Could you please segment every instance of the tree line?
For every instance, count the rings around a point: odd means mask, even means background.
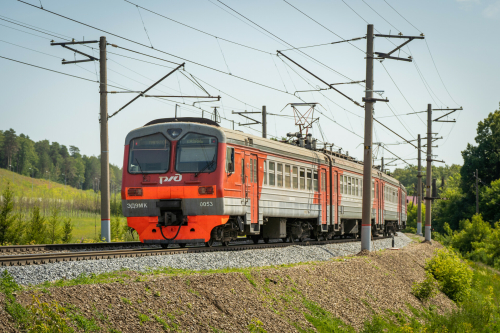
[[[500,110],[496,110],[483,120],[478,123],[475,144],[468,144],[462,152],[464,162],[462,166],[457,165],[433,167],[433,178],[437,178],[438,194],[439,199],[432,201],[432,218],[433,228],[440,233],[445,232],[445,222],[453,230],[459,230],[466,220],[471,219],[476,212],[476,197],[475,178],[473,174],[477,168],[480,180],[479,186],[479,212],[484,220],[492,226],[500,219]],[[396,169],[392,175],[406,187],[410,194],[416,195],[417,169],[414,165],[400,169]],[[409,217],[416,214],[416,208],[409,206]],[[425,167],[423,170],[423,183],[425,183]],[[413,218],[408,222],[414,223]]]
[[[92,189],[96,190],[99,185],[100,173],[100,157],[82,155],[79,148],[75,146],[68,146],[62,145],[55,141],[50,144],[49,140],[32,141],[29,136],[23,134],[17,135],[13,128],[0,132],[0,167],[26,176],[43,179],[69,185],[76,188],[85,190]],[[110,164],[110,182],[112,191],[118,191],[121,187],[122,172],[120,167]]]
[[[433,178],[438,178],[438,199],[432,202],[432,214],[433,238],[459,252],[463,257],[489,265],[500,269],[500,110],[496,110],[483,120],[478,123],[475,144],[468,144],[462,152],[464,162],[463,166],[456,165],[441,167],[433,167]],[[411,193],[415,194],[414,190],[417,179],[416,166],[410,166],[403,169],[396,169],[393,174]],[[416,232],[417,206],[409,202],[408,209],[408,232]],[[476,214],[476,181],[474,173],[477,169],[480,179],[478,187],[479,197],[479,214]],[[422,216],[424,220],[426,206],[422,204]]]

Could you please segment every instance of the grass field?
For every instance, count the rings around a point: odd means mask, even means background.
[[[29,216],[30,211],[35,204],[39,205],[47,218],[52,208],[56,205],[61,209],[60,215],[64,217],[70,217],[74,227],[72,235],[73,242],[79,242],[83,240],[97,239],[100,234],[100,215],[95,213],[96,209],[100,209],[100,195],[91,190],[84,191],[43,179],[33,179],[10,171],[5,169],[0,169],[0,194],[6,189],[8,182],[14,194],[15,200],[15,212],[22,212],[25,216]],[[116,193],[117,199],[120,203],[119,193]],[[122,217],[122,226],[126,220]]]

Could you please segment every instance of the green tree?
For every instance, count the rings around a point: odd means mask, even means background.
[[[10,231],[14,225],[17,219],[13,212],[14,207],[13,194],[12,190],[10,188],[10,183],[7,183],[7,188],[2,192],[3,200],[0,207],[0,244],[3,245],[11,241],[10,236]]]
[[[71,218],[66,218],[63,220],[62,235],[61,241],[64,243],[70,243],[72,239],[72,235],[73,227],[71,220]]]
[[[468,144],[466,149],[462,153],[464,164],[461,170],[462,179],[461,184],[462,191],[466,194],[469,199],[474,199],[475,195],[475,179],[472,174],[477,169],[480,177],[484,183],[488,185],[495,180],[500,179],[500,110],[496,110],[488,115],[488,117],[478,123],[476,140],[477,146]]]
[[[53,208],[50,216],[47,222],[47,239],[49,244],[54,244],[60,240],[62,236],[62,232],[60,226],[61,223],[59,215],[60,211],[59,208]]]
[[[11,128],[3,133],[4,138],[3,143],[3,148],[2,146],[6,159],[6,168],[9,168],[12,164],[13,166],[13,158],[18,150],[19,147],[18,144],[16,132]]]
[[[47,227],[45,218],[41,215],[39,206],[34,206],[32,209],[32,215],[30,220],[27,225],[26,230],[25,239],[25,243],[30,244],[42,244],[46,243],[47,235]]]
[[[491,222],[494,221],[500,221],[500,179],[491,182],[491,187],[484,187],[481,194],[480,207],[480,211],[483,215],[486,220]]]

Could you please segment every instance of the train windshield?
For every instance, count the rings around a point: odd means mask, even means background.
[[[131,140],[130,144],[130,148],[128,169],[129,173],[135,174],[156,173],[164,173],[168,171],[170,159],[170,141],[160,133],[158,133],[151,135]]]
[[[217,166],[217,138],[211,136],[195,133],[188,133],[177,143],[176,162],[176,171],[182,173],[198,173],[205,172],[209,173],[215,171]]]

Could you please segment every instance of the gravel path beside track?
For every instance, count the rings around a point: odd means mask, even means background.
[[[352,255],[360,253],[361,242],[351,243],[332,244],[317,246],[291,246],[283,248],[277,248],[253,250],[186,254],[99,260],[89,260],[73,262],[65,262],[28,266],[19,266],[0,268],[0,272],[7,270],[13,276],[17,283],[24,285],[34,285],[49,281],[53,281],[61,279],[72,279],[81,274],[102,273],[116,271],[122,269],[141,271],[164,267],[199,270],[254,267],[328,260],[332,258]],[[392,238],[373,241],[373,249],[378,250],[392,247]],[[402,248],[413,241],[401,232],[395,239],[395,247]]]

